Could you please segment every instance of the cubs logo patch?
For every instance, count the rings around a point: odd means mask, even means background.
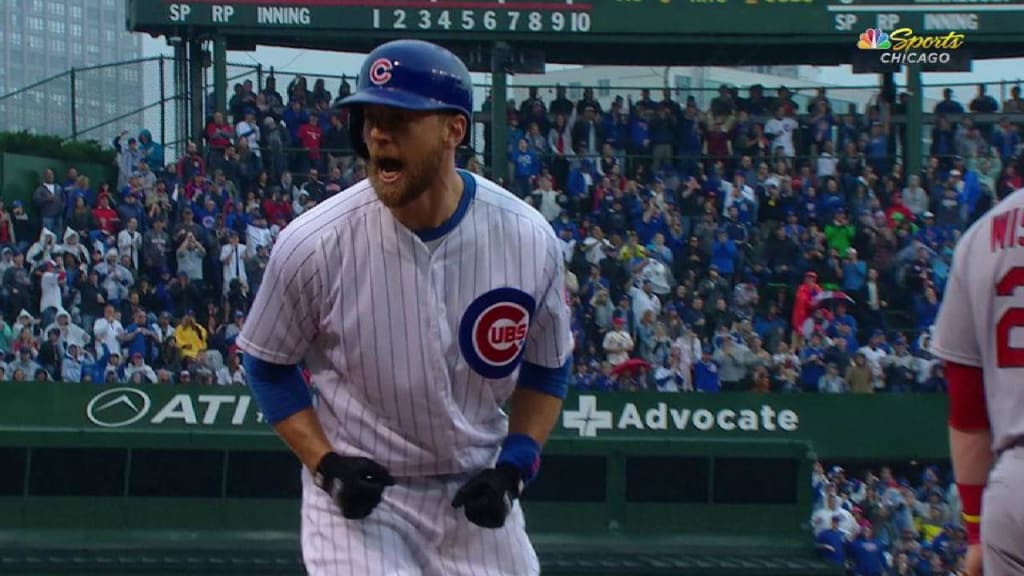
[[[466,310],[460,322],[459,337],[461,351],[469,366],[481,376],[491,379],[499,379],[509,376],[517,367],[525,349],[529,326],[535,310],[535,301],[530,295],[518,289],[505,287],[489,291],[476,298]]]
[[[388,83],[392,76],[393,62],[387,58],[380,58],[372,63],[369,70],[369,78],[372,83],[379,86]]]

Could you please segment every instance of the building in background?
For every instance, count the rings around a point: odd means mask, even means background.
[[[122,0],[2,0],[0,4],[0,95],[5,95],[57,75],[63,75],[40,84],[16,96],[0,100],[0,131],[26,131],[70,137],[76,128],[83,139],[95,139],[106,145],[119,131],[133,123],[113,121],[143,107],[143,64],[109,66],[100,69],[76,72],[74,79],[75,103],[72,107],[72,81],[69,69],[116,63],[141,58],[142,38],[126,31],[126,2]],[[107,121],[112,124],[96,128]]]

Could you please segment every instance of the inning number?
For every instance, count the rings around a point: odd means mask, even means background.
[[[1024,368],[1024,348],[1010,346],[1010,333],[1015,328],[1024,329],[1024,307],[1014,307],[1006,310],[1000,317],[996,325],[997,364],[999,368]],[[1024,286],[1024,267],[1013,267],[999,281],[996,286],[997,296],[1004,297],[1013,296],[1017,289]]]

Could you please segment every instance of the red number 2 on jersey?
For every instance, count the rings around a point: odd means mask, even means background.
[[[1018,306],[1007,309],[1000,317],[996,325],[997,364],[999,368],[1024,368],[1024,347],[1012,347],[1010,343],[1010,332],[1015,328],[1024,329],[1024,307]],[[1017,289],[1024,286],[1024,267],[1013,267],[999,281],[996,286],[996,295],[1002,297],[1013,296]]]

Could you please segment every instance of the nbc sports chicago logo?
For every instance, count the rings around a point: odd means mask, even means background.
[[[868,28],[859,35],[856,47],[862,51],[873,51],[878,53],[880,63],[890,65],[917,64],[950,64],[953,59],[952,54],[964,46],[967,36],[960,32],[950,32],[944,35],[917,35],[912,28],[904,27],[887,32],[879,28]]]

